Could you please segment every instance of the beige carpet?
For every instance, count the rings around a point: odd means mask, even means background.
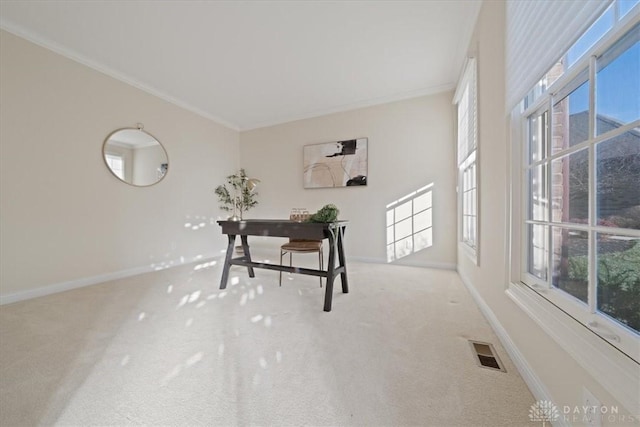
[[[324,289],[320,289],[317,278],[297,275],[285,276],[282,288],[277,286],[277,272],[257,269],[255,279],[249,279],[244,269],[233,267],[228,290],[219,290],[220,265],[212,263],[193,264],[0,307],[0,426],[66,425],[310,425],[531,426],[527,415],[534,399],[455,272],[353,262],[349,266],[351,292],[343,295],[337,279],[332,313],[322,312]],[[472,357],[468,339],[493,342],[508,373],[479,368]]]

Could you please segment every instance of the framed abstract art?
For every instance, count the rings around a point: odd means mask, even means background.
[[[303,158],[304,162],[304,173],[303,178],[304,188],[316,188],[362,186],[367,186],[368,160],[368,138],[359,138],[348,140],[308,145],[304,146]]]

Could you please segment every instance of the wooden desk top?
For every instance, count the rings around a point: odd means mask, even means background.
[[[222,220],[217,222],[222,228],[222,234],[285,237],[301,239],[321,239],[328,238],[332,230],[346,227],[349,221],[338,221],[327,223],[300,222],[282,219],[249,219],[247,220],[236,221]]]

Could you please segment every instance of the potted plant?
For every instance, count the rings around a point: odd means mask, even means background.
[[[214,190],[219,199],[221,209],[227,211],[234,213],[228,219],[234,221],[238,221],[243,219],[243,213],[258,204],[256,197],[258,194],[255,189],[260,180],[248,177],[244,169],[240,169],[237,173],[230,175],[226,178],[226,184],[220,185]]]
[[[339,209],[333,204],[328,204],[324,206],[314,214],[310,216],[308,220],[309,222],[324,223],[328,223],[333,222],[338,220]]]

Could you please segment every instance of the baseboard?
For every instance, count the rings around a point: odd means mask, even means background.
[[[545,386],[510,337],[496,316],[479,293],[471,283],[470,280],[458,271],[460,278],[484,316],[487,320],[511,359],[518,371],[537,401],[553,401],[550,394]],[[553,426],[570,426],[561,416],[558,420],[553,422]]]
[[[382,264],[396,265],[429,268],[452,270],[456,270],[456,264],[454,263],[434,262],[402,261],[397,261],[390,263],[386,261],[386,259],[379,258],[363,257],[359,257],[355,256],[353,257],[347,257],[347,262],[351,261],[367,263]]]
[[[613,347],[605,340],[599,337],[592,331],[551,304],[538,294],[522,283],[511,283],[505,294],[526,314],[581,367],[617,401],[631,414],[638,418],[640,411],[638,396],[640,380],[640,371],[636,362]]]
[[[175,260],[169,260],[159,263],[127,269],[105,274],[87,277],[51,284],[33,289],[18,292],[6,295],[0,295],[0,305],[3,305],[57,293],[119,279],[179,266],[198,261],[223,257],[218,253],[211,253],[188,258],[183,257]]]

